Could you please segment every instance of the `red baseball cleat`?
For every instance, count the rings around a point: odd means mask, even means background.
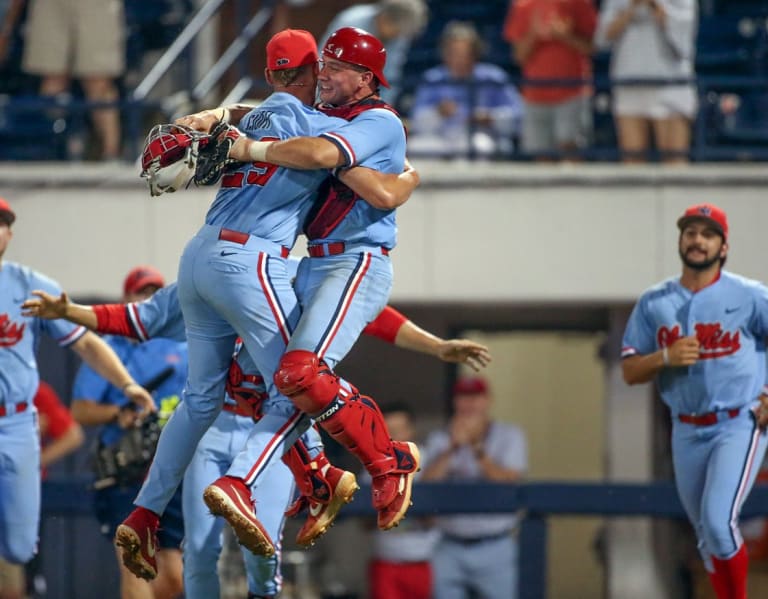
[[[354,473],[331,466],[324,475],[332,491],[330,497],[304,496],[300,498],[308,509],[307,519],[297,535],[296,542],[299,546],[306,547],[311,545],[330,528],[343,505],[351,502],[354,494],[359,489]],[[327,488],[323,485],[321,489],[327,493]]]
[[[122,550],[122,560],[127,569],[137,577],[150,581],[157,577],[157,568],[156,553],[159,547],[157,536],[159,525],[159,517],[151,511],[138,506],[117,528],[114,540],[114,544]]]
[[[240,543],[255,555],[269,557],[275,554],[275,546],[269,535],[256,517],[249,488],[238,478],[223,476],[207,487],[204,492],[203,499],[213,514],[225,518],[234,531]]]
[[[378,510],[377,525],[382,530],[388,530],[398,525],[405,515],[411,504],[412,484],[415,473],[420,469],[420,454],[418,448],[414,443],[392,441],[397,461],[397,467],[392,471],[386,474],[374,477],[372,481],[373,506]]]

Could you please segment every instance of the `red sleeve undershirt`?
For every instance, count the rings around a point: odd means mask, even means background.
[[[127,307],[123,304],[104,304],[92,306],[97,319],[97,331],[101,333],[111,334],[129,337],[135,339],[139,339],[139,335],[136,332],[127,315]]]
[[[368,324],[363,331],[364,334],[376,337],[394,345],[396,336],[401,327],[408,319],[401,313],[389,306],[386,306],[373,322]]]

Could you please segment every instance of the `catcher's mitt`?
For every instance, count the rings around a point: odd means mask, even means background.
[[[211,129],[209,143],[199,151],[193,179],[196,185],[213,185],[217,183],[225,172],[242,164],[242,162],[229,158],[229,152],[232,146],[243,134],[235,127],[224,122],[220,122]]]
[[[194,172],[199,150],[207,145],[211,138],[208,134],[193,130],[183,126],[172,124],[164,124],[153,127],[146,139],[142,152],[142,169],[141,176],[146,179],[152,196],[158,196],[165,192],[173,192],[187,185],[192,178]]]

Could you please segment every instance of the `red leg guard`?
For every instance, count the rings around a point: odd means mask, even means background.
[[[274,381],[277,388],[282,394],[290,398],[298,409],[310,415],[314,415],[323,411],[338,395],[340,387],[338,378],[314,353],[303,350],[292,350],[283,355],[274,377]]]
[[[292,473],[301,496],[311,497],[321,503],[326,503],[330,500],[332,493],[331,485],[324,475],[324,468],[331,464],[322,450],[313,460],[303,442],[300,438],[283,456],[282,460],[288,466]]]
[[[746,547],[743,543],[737,553],[729,559],[724,560],[713,557],[712,559],[716,574],[724,581],[724,585],[727,590],[726,599],[747,599],[747,583],[748,559]]]
[[[383,417],[373,398],[357,394],[351,395],[340,389],[339,397],[321,414],[316,417],[316,422],[338,442],[358,458],[372,477],[397,471],[397,461],[390,436]]]

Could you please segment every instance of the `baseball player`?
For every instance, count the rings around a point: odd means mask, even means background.
[[[393,281],[389,252],[396,244],[395,204],[387,205],[361,199],[347,188],[332,183],[324,201],[319,203],[305,229],[310,241],[310,259],[300,266],[295,288],[303,312],[274,377],[278,390],[360,460],[372,478],[373,505],[378,511],[378,527],[385,531],[400,523],[410,503],[413,474],[418,470],[419,456],[415,444],[391,440],[382,416],[374,400],[360,396],[356,388],[343,385],[331,369],[345,356],[365,326],[385,307]],[[366,31],[343,27],[330,36],[323,49],[323,67],[318,77],[318,91],[325,112],[351,120],[347,124],[316,137],[261,142],[241,135],[233,144],[228,155],[236,160],[255,160],[295,168],[331,168],[364,165],[389,173],[401,173],[405,162],[405,132],[397,114],[377,97],[380,85],[389,86],[382,72],[387,55],[380,41]],[[249,445],[250,460],[236,461],[227,476],[215,482],[207,492],[221,498],[232,489],[257,484],[261,468],[268,463],[264,458],[270,446],[268,442],[261,448]],[[236,513],[227,519],[237,529],[246,514]]]
[[[11,229],[16,217],[8,202],[0,198],[0,290],[0,371],[0,442],[3,458],[0,462],[0,557],[12,563],[26,563],[36,552],[40,513],[40,453],[37,414],[32,401],[40,383],[34,351],[43,332],[56,340],[61,347],[70,347],[85,361],[126,394],[142,410],[151,411],[155,409],[151,396],[135,382],[112,350],[96,335],[79,326],[60,320],[48,321],[22,315],[21,304],[33,289],[42,289],[56,296],[62,291],[55,281],[22,265],[2,259],[13,234]]]
[[[187,375],[187,343],[158,337],[140,345],[122,336],[106,336],[103,340],[112,347],[134,377],[152,391],[158,411],[158,425],[163,426],[180,403]],[[86,427],[98,426],[99,456],[125,439],[128,431],[139,427],[143,438],[153,433],[142,427],[141,418],[119,389],[110,384],[87,365],[82,365],[75,376],[72,392],[72,412],[76,420]],[[181,543],[184,536],[181,488],[174,495],[160,522],[161,526],[157,559],[163,565],[161,575],[150,583],[135,577],[124,567],[120,567],[121,596],[125,599],[136,597],[175,598],[183,592]],[[124,463],[113,475],[112,471],[95,485],[94,509],[102,534],[110,540],[114,537],[117,527],[132,509],[132,502],[141,485],[147,461],[139,459],[137,464]],[[162,274],[151,266],[139,266],[128,272],[123,285],[123,302],[138,302],[149,298],[166,284]],[[121,561],[119,549],[116,558]]]
[[[718,599],[745,599],[748,559],[738,525],[740,510],[752,486],[766,450],[765,426],[768,422],[768,397],[760,395],[765,379],[765,339],[768,334],[768,287],[722,269],[729,248],[727,213],[713,204],[691,205],[677,221],[682,275],[665,280],[643,293],[633,310],[624,335],[622,352],[624,381],[633,385],[655,380],[672,416],[672,455],[678,493],[698,539],[699,549]]]

